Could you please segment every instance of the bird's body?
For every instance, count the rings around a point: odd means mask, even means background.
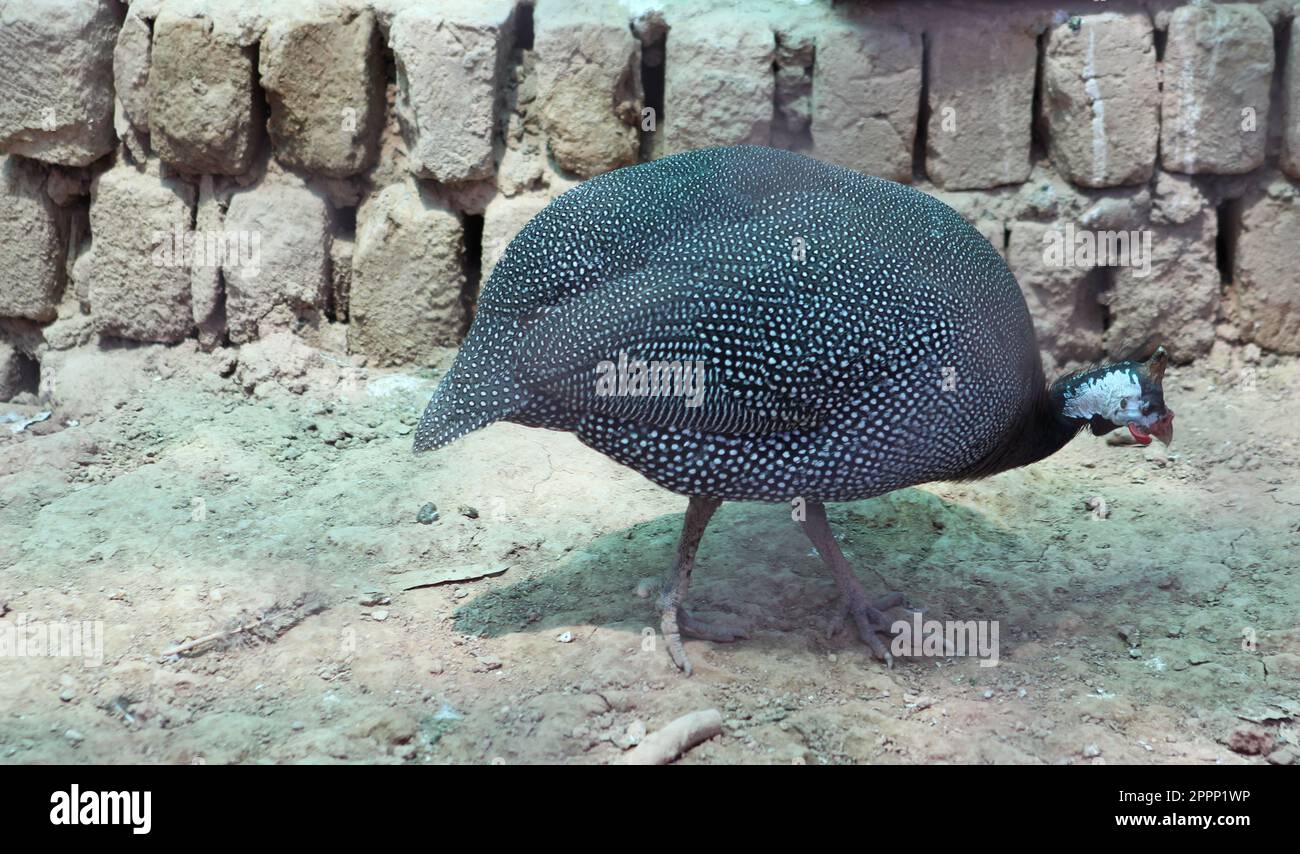
[[[854,500],[933,480],[982,476],[1042,458],[1065,444],[1088,420],[1062,417],[1057,387],[1047,390],[1025,299],[995,248],[951,208],[917,190],[780,150],[741,145],[685,153],[595,177],[558,198],[526,225],[501,257],[479,301],[470,334],[417,429],[416,450],[436,448],[498,419],[574,433],[581,441],[666,488],[714,506],[721,500],[820,502]]]
[[[770,148],[737,147],[692,152],[606,174],[563,195],[531,221],[503,254],[483,294],[461,360],[490,360],[500,395],[491,403],[497,418],[575,433],[583,442],[675,492],[734,500],[853,500],[930,480],[960,478],[990,455],[1025,415],[1044,385],[1029,312],[1014,279],[993,247],[951,208],[911,188]],[[599,393],[597,366],[679,363],[684,371],[703,364],[702,402],[692,407],[688,394],[659,394]],[[420,444],[443,444],[452,425]],[[455,391],[459,362],[448,382]]]

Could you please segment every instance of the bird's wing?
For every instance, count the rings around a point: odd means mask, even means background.
[[[872,284],[890,276],[889,259],[867,241],[849,246],[843,239],[846,218],[854,214],[841,198],[811,194],[798,207],[774,203],[769,214],[760,210],[742,221],[719,222],[694,230],[650,252],[639,267],[599,286],[574,289],[522,314],[516,328],[518,380],[531,395],[568,412],[630,419],[649,426],[693,428],[708,432],[760,434],[814,428],[873,382],[886,382],[884,366],[892,357],[888,347],[879,346],[912,320],[872,309]],[[638,394],[630,380],[640,361],[648,367],[681,364],[686,377],[702,379],[701,387],[676,385],[679,394]],[[802,212],[794,223],[785,212],[794,207]]]

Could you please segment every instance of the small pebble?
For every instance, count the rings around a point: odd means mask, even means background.
[[[647,733],[646,725],[643,720],[638,719],[629,724],[625,732],[625,742],[629,747],[639,744],[645,737]]]
[[[371,613],[371,618],[376,621],[383,621],[387,619],[389,615],[389,611],[380,609],[382,610],[377,610]]]
[[[1083,756],[1087,758],[1093,758],[1101,756],[1101,749],[1095,744],[1087,744],[1083,750]]]
[[[440,518],[435,505],[431,502],[423,505],[420,509],[417,515],[417,521],[422,524],[430,524]]]
[[[60,694],[60,698],[64,703],[69,702],[75,698],[75,692],[70,688],[65,688]]]
[[[74,745],[78,745],[84,741],[84,735],[79,731],[75,729],[68,729],[64,734],[65,739],[72,743]]]
[[[567,644],[573,642],[573,634],[569,631],[565,631],[557,636],[556,639],[559,643]]]
[[[467,505],[460,505],[458,511],[460,514],[470,519],[477,519],[479,516],[479,511],[474,507]]]
[[[305,729],[305,723],[300,720],[296,720],[291,723],[291,728],[295,731],[301,731]]]

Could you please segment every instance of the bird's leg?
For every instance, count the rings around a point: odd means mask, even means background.
[[[687,510],[674,564],[665,578],[658,601],[658,607],[661,613],[661,627],[670,656],[678,668],[688,676],[693,672],[682,642],[684,636],[719,642],[730,642],[745,636],[737,630],[714,626],[691,617],[681,604],[687,593],[699,543],[711,517],[721,503],[721,499],[692,497]]]
[[[861,640],[871,648],[874,654],[892,668],[893,656],[878,635],[891,633],[890,622],[883,612],[891,608],[904,604],[905,600],[902,594],[896,592],[871,600],[850,568],[829,527],[824,504],[810,501],[806,505],[806,513],[802,527],[833,576],[840,596],[835,617],[831,621],[829,634],[836,634],[847,617],[852,617]]]

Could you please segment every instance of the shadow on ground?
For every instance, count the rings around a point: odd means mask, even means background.
[[[899,589],[930,615],[963,614],[968,618],[997,618],[998,599],[966,579],[983,568],[1035,561],[1043,555],[1043,545],[1009,530],[1001,519],[919,489],[907,489],[869,500],[830,506],[830,521],[851,564],[870,593]],[[555,567],[517,583],[485,593],[455,612],[456,631],[493,637],[523,630],[547,631],[558,627],[587,624],[636,632],[658,624],[653,594],[640,599],[634,591],[653,591],[672,562],[683,516],[671,514],[602,536]],[[832,580],[785,505],[727,503],[717,512],[702,542],[687,603],[692,611],[754,632],[822,630],[836,596]],[[1051,585],[1042,588],[1042,606],[1050,605]]]

